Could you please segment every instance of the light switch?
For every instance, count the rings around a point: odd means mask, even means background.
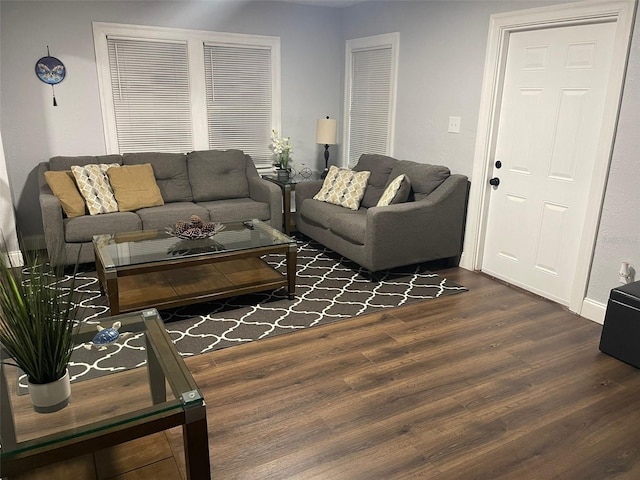
[[[448,132],[451,133],[460,133],[460,129],[461,117],[456,117],[450,116],[449,119]]]

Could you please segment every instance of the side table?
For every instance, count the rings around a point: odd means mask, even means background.
[[[297,174],[292,177],[287,179],[283,179],[274,174],[270,175],[271,174],[262,175],[262,178],[275,184],[281,188],[283,196],[283,230],[286,235],[290,235],[294,228],[291,221],[291,192],[295,191],[296,184],[306,181],[320,180],[320,172],[313,172],[311,176],[307,178],[304,178]]]
[[[4,349],[0,347],[0,477],[10,477],[40,467],[66,460],[174,427],[182,424],[187,480],[210,480],[210,464],[205,401],[189,371],[166,331],[164,323],[155,308],[101,319],[102,327],[109,327],[116,321],[121,322],[120,332],[140,335],[140,353],[146,357],[146,366],[132,369],[110,372],[92,379],[71,383],[71,401],[68,406],[55,413],[41,414],[33,412],[28,395],[20,395],[17,390],[17,372],[15,367],[3,361],[9,360]],[[83,324],[78,332],[78,343],[90,342],[97,330],[95,325]],[[95,350],[95,356],[104,354]]]

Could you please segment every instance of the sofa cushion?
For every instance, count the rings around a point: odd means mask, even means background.
[[[116,168],[108,168],[107,174],[117,202],[119,211],[134,211],[146,207],[159,206],[164,204],[160,191],[156,183],[152,166],[149,163],[137,165],[126,165]]]
[[[371,172],[361,205],[368,208],[376,205],[383,193],[389,181],[391,171],[397,162],[397,160],[389,156],[374,154],[363,154],[354,168],[355,171],[369,171]]]
[[[58,156],[50,158],[49,165],[50,170],[70,170],[70,166],[82,166],[90,164],[110,164],[115,163],[122,164],[122,159],[121,155],[115,154],[108,155],[88,156]]]
[[[118,211],[118,206],[107,176],[106,172],[109,168],[116,167],[120,168],[120,164],[115,163],[113,164],[90,164],[82,166],[71,166],[71,171],[73,174],[80,192],[84,198],[90,214],[95,215],[105,213],[112,213]]]
[[[390,175],[392,179],[399,175],[404,174],[408,176],[411,182],[412,191],[416,200],[423,199],[436,189],[440,184],[450,176],[450,170],[446,167],[442,166],[418,163],[404,160],[399,160]]]
[[[211,202],[202,202],[197,205],[207,209],[211,221],[218,222],[236,222],[254,219],[265,220],[270,220],[270,208],[268,203],[260,202],[247,198],[237,198],[233,199],[219,200]],[[276,228],[280,228],[279,224]]]
[[[84,215],[86,208],[85,202],[77,187],[73,174],[70,170],[63,170],[59,171],[48,171],[44,172],[45,178],[54,195],[58,198],[67,217],[71,218]]]
[[[193,198],[195,202],[210,201],[224,199],[249,197],[249,188],[245,168],[245,154],[239,150],[209,150],[190,152],[187,156],[187,165]]]
[[[187,158],[185,154],[175,153],[134,153],[122,154],[123,165],[135,165],[148,163],[152,165],[157,185],[160,190],[164,202],[181,202],[193,200],[188,174],[187,165]]]
[[[333,217],[342,210],[342,207],[317,200],[307,197],[299,208],[299,212],[302,217],[309,222],[320,226],[324,228],[329,228]]]
[[[344,212],[335,215],[331,222],[330,231],[336,235],[339,236],[352,243],[364,246],[366,230],[366,218],[367,216],[365,207],[360,209],[361,210]]]
[[[87,215],[64,220],[65,242],[91,242],[94,235],[132,231],[142,229],[142,224],[138,215],[132,212],[116,212],[95,216]]]
[[[409,179],[405,174],[401,174],[390,181],[382,195],[376,206],[388,206],[388,205],[406,202],[410,194],[411,188],[411,184]]]
[[[320,190],[313,198],[313,199],[337,205],[354,210],[358,209],[366,188],[371,172],[367,171],[358,172],[347,169],[341,169],[334,166],[331,166]]]
[[[204,208],[191,202],[171,202],[162,206],[143,208],[136,211],[142,222],[142,226],[144,230],[156,229],[163,230],[167,227],[175,225],[179,221],[189,221],[191,215],[198,215],[204,221],[210,220],[207,210]]]

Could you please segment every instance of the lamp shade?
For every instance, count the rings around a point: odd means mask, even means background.
[[[336,145],[336,139],[337,123],[336,119],[332,119],[328,117],[324,119],[318,119],[317,123],[317,127],[316,142],[319,144],[332,145]]]

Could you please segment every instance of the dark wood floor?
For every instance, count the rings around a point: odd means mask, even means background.
[[[207,401],[212,475],[213,479],[447,479],[640,479],[640,371],[605,355],[597,350],[601,326],[572,314],[557,305],[478,274],[455,268],[439,272],[469,288],[468,292],[189,358],[187,362]],[[168,447],[159,458],[112,479],[176,478],[176,470],[184,476],[180,429],[168,432]],[[132,457],[150,447],[125,447],[109,458]],[[151,442],[157,450],[160,441]]]

